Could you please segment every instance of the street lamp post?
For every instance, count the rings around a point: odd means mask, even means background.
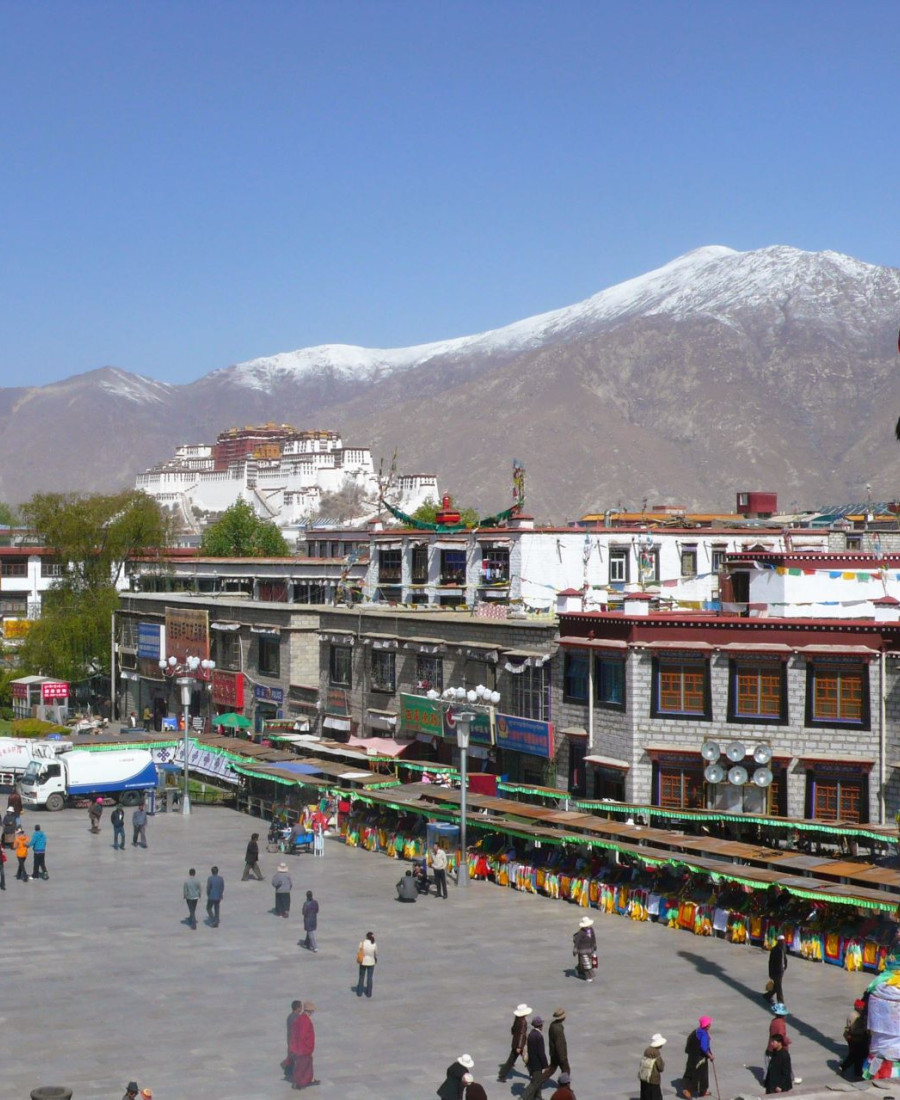
[[[455,716],[457,741],[460,754],[460,771],[461,781],[460,804],[460,840],[461,854],[457,880],[459,886],[467,886],[468,880],[467,853],[467,758],[472,721],[476,718],[476,714],[469,711],[462,711]]]
[[[198,681],[204,682],[209,680],[215,667],[214,661],[188,655],[182,665],[174,655],[159,661],[159,667],[167,677],[175,677],[175,682],[180,689],[180,698],[183,714],[184,735],[183,740],[183,781],[182,814],[189,817],[191,811],[189,792],[189,753],[190,707],[193,689]]]
[[[480,713],[490,715],[492,707],[499,703],[501,697],[499,692],[492,690],[480,684],[474,690],[461,687],[447,687],[442,696],[432,689],[425,694],[434,702],[443,701],[445,715],[452,714],[460,757],[461,796],[460,801],[460,844],[461,854],[457,880],[460,887],[468,884],[467,852],[467,758],[472,724]],[[453,713],[453,703],[467,704],[469,709]]]

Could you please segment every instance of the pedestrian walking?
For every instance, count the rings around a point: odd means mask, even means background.
[[[148,848],[146,836],[147,813],[143,802],[140,802],[132,814],[132,825],[133,829],[132,846],[140,846],[143,848]]]
[[[292,880],[286,863],[282,862],[278,866],[276,872],[271,881],[275,891],[275,915],[286,919],[289,915],[292,885]]]
[[[577,960],[577,973],[580,978],[588,982],[593,982],[593,972],[597,966],[597,949],[596,938],[593,928],[594,920],[586,915],[581,918],[578,929],[573,937],[573,954]]]
[[[767,991],[767,997],[773,1010],[778,1005],[784,1005],[783,980],[787,965],[787,952],[784,934],[779,934],[769,953],[768,966],[768,974],[772,987],[771,991]]]
[[[124,810],[118,803],[113,810],[110,817],[110,822],[113,828],[114,849],[119,849],[124,850],[125,846],[125,815]]]
[[[27,882],[29,878],[26,867],[26,861],[28,852],[29,842],[21,825],[17,830],[14,842],[14,851],[18,861],[16,879]]]
[[[213,865],[206,884],[206,890],[207,902],[206,906],[208,921],[211,927],[218,927],[220,920],[220,905],[224,895],[225,884],[217,866]]]
[[[11,848],[13,847],[15,833],[18,823],[17,816],[15,810],[12,806],[8,806],[3,817],[2,828],[2,843]]]
[[[322,819],[323,815],[321,813],[316,815],[313,825],[314,841],[314,857],[324,857],[325,853],[324,846],[324,823]]]
[[[100,833],[100,822],[103,810],[103,801],[101,797],[97,797],[90,805],[89,809],[90,831],[93,833]]]
[[[319,902],[314,899],[312,890],[306,890],[306,899],[302,907],[302,913],[304,928],[306,935],[302,945],[317,954],[317,920],[319,909]]]
[[[474,1061],[468,1053],[459,1056],[448,1068],[445,1075],[445,1079],[437,1090],[437,1094],[440,1100],[463,1100],[465,1084],[463,1079],[474,1066]]]
[[[544,1075],[544,1082],[550,1079],[557,1070],[570,1074],[570,1069],[567,1052],[567,1042],[564,1029],[564,1023],[567,1014],[564,1008],[556,1008],[554,1012],[548,1031],[549,1064]]]
[[[242,881],[247,881],[253,875],[256,879],[261,881],[264,878],[258,863],[259,858],[258,833],[253,833],[247,845],[245,855],[245,863],[242,875]]]
[[[511,1028],[511,1048],[507,1060],[499,1068],[497,1080],[504,1083],[519,1057],[523,1057],[527,1041],[528,1027],[528,1018],[532,1012],[532,1008],[523,1002],[518,1005],[514,1011],[514,1016]]]
[[[661,1075],[665,1068],[665,1064],[662,1055],[662,1047],[668,1042],[661,1034],[657,1033],[652,1036],[648,1046],[643,1053],[639,1069],[640,1093],[640,1100],[662,1100]]]
[[[682,1092],[686,1100],[692,1100],[692,1097],[703,1097],[709,1095],[709,1062],[715,1059],[711,1050],[710,1031],[713,1020],[707,1016],[701,1016],[698,1022],[700,1026],[689,1034],[685,1045],[686,1065],[682,1081]]]
[[[6,889],[5,865],[7,861],[7,857],[5,852],[0,845],[0,890],[5,891]]]
[[[469,1081],[466,1085],[464,1096],[466,1100],[487,1100],[486,1092],[483,1086],[479,1083],[474,1081],[471,1074],[465,1074]]]
[[[545,1071],[548,1067],[548,1062],[543,1031],[543,1019],[539,1016],[535,1016],[532,1021],[532,1027],[527,1040],[527,1057],[530,1080],[521,1094],[521,1100],[532,1100],[539,1095],[545,1079]]]
[[[291,1080],[293,1068],[293,1062],[294,1056],[292,1052],[293,1027],[296,1017],[302,1010],[303,1005],[301,1000],[294,1000],[291,1004],[291,1011],[287,1018],[286,1031],[287,1051],[285,1059],[280,1063],[286,1080]]]
[[[139,1092],[139,1088],[136,1082],[132,1081],[127,1084],[122,1100],[136,1100]]]
[[[793,1084],[793,1073],[790,1055],[784,1044],[781,1036],[775,1035],[772,1039],[772,1050],[764,1082],[767,1094],[781,1093],[791,1091]]]
[[[8,797],[8,807],[14,811],[16,827],[20,824],[23,810],[23,804],[21,796],[17,790],[13,790]]]
[[[863,1064],[868,1056],[869,1040],[867,1014],[867,1003],[865,999],[857,999],[854,1003],[854,1010],[847,1018],[843,1033],[844,1038],[848,1046],[847,1054],[840,1065],[840,1071],[845,1074],[848,1068],[852,1068],[854,1076],[858,1078],[862,1078]]]
[[[436,894],[437,897],[447,899],[448,895],[447,890],[446,873],[448,861],[446,852],[435,841],[430,860],[434,878]]]
[[[183,890],[183,895],[187,905],[188,911],[188,923],[191,928],[196,930],[197,926],[196,913],[197,904],[201,896],[201,885],[199,880],[196,876],[196,871],[193,867],[189,869],[188,876],[184,883]]]
[[[40,824],[35,824],[31,842],[33,857],[32,877],[47,880],[49,876],[46,869],[46,854],[47,838]]]
[[[373,931],[369,931],[359,945],[357,956],[357,962],[359,967],[358,982],[356,992],[358,997],[362,997],[364,992],[369,999],[372,995],[374,969],[377,963],[377,947]]]
[[[320,1083],[314,1077],[313,1055],[315,1047],[315,1031],[311,1018],[316,1006],[310,1001],[305,1001],[293,1019],[289,1051],[291,1062],[291,1072],[290,1077],[293,1089],[297,1090]]]
[[[558,1086],[549,1100],[577,1100],[571,1086],[571,1079],[570,1075],[566,1073],[561,1073],[558,1079]]]

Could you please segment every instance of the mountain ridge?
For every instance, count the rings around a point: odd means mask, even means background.
[[[386,457],[399,448],[402,467],[437,473],[441,487],[476,508],[502,506],[513,454],[528,468],[528,508],[543,521],[567,519],[623,500],[730,508],[738,489],[767,488],[778,491],[784,503],[856,496],[861,485],[895,486],[900,475],[900,451],[889,445],[900,399],[895,324],[900,311],[900,270],[869,265],[837,252],[810,253],[783,244],[744,253],[715,244],[693,250],[656,269],[568,306],[474,335],[391,350],[332,344],[248,360],[178,386],[109,366],[36,388],[0,389],[0,494],[16,503],[38,489],[105,490],[133,483],[137,472],[169,456],[177,443],[209,441],[230,425],[276,420],[303,428],[328,427]],[[53,450],[42,443],[48,429],[67,446]]]

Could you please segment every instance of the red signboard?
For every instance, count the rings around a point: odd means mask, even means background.
[[[231,707],[238,709],[244,709],[244,679],[242,673],[227,672],[216,669],[212,675],[212,700],[215,705]]]
[[[68,698],[69,694],[69,685],[65,682],[46,682],[41,685],[42,698],[44,702],[51,700]]]

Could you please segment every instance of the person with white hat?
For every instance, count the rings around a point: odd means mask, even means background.
[[[642,1057],[639,1070],[640,1092],[640,1100],[662,1100],[661,1075],[665,1068],[665,1064],[662,1055],[662,1048],[668,1040],[659,1033],[655,1033],[652,1037],[648,1046],[645,1050]]]
[[[437,1091],[440,1100],[462,1100],[465,1088],[464,1078],[474,1066],[474,1061],[468,1053],[459,1056],[447,1069],[444,1081]]]
[[[594,920],[588,916],[584,916],[580,921],[578,930],[573,937],[573,953],[577,958],[577,972],[579,977],[589,982],[593,981],[593,972],[596,967],[596,955],[597,947],[595,934],[593,930]]]
[[[283,862],[278,864],[276,872],[271,881],[275,891],[275,914],[284,918],[288,918],[290,909],[292,881],[287,864]]]
[[[528,1027],[527,1020],[533,1010],[524,1002],[518,1005],[514,1011],[514,1017],[511,1029],[511,1046],[510,1053],[506,1061],[499,1068],[497,1080],[503,1083],[518,1059],[522,1055],[526,1044]]]

